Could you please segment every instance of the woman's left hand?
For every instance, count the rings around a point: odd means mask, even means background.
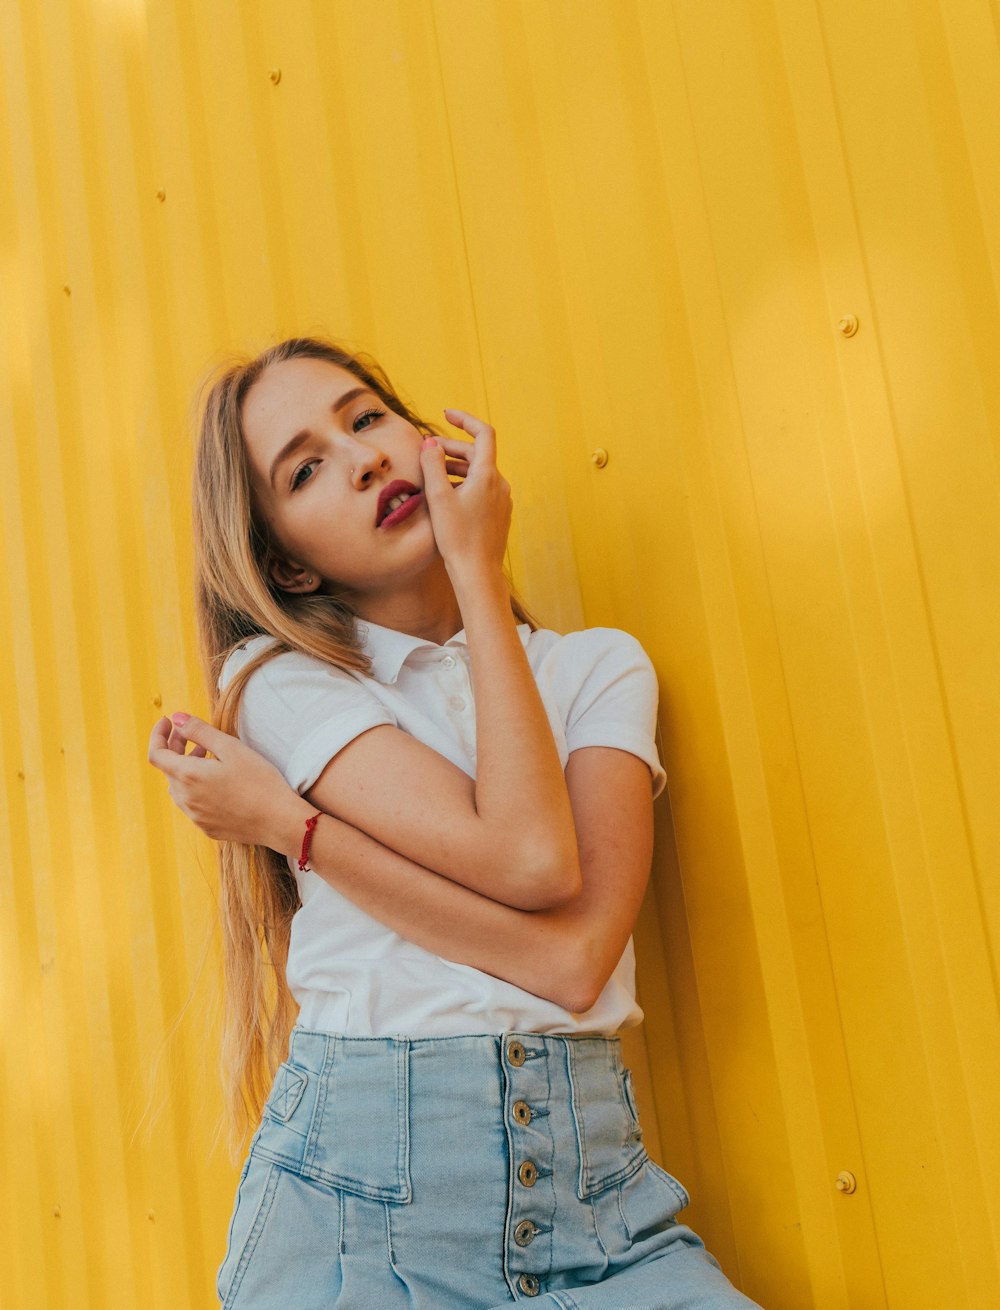
[[[301,801],[282,775],[267,759],[238,739],[191,715],[181,725],[164,716],[156,722],[150,735],[148,761],[168,777],[168,791],[177,806],[207,835],[215,840],[274,847],[278,834],[286,830],[282,819],[292,802]],[[195,743],[191,753],[184,754],[187,741]]]

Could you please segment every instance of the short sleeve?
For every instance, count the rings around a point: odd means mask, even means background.
[[[249,677],[240,700],[238,734],[241,740],[273,763],[300,795],[312,786],[330,760],[353,739],[370,728],[383,724],[396,725],[396,717],[374,694],[349,673],[301,652],[285,651],[266,662]],[[260,651],[261,638],[257,638],[232,652],[224,664],[219,684],[221,690],[241,666]]]
[[[607,746],[627,751],[641,758],[650,767],[654,799],[666,786],[666,774],[659,757],[655,741],[658,701],[658,683],[653,665],[639,641],[624,630],[612,628],[592,628],[567,635],[563,640],[570,645],[568,663],[572,672],[574,692],[566,714],[565,731],[568,752],[588,746]]]

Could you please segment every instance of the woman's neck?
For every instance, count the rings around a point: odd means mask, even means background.
[[[353,606],[360,619],[442,645],[463,628],[463,620],[455,592],[443,563],[440,559],[422,575],[409,584],[405,592],[366,598]]]

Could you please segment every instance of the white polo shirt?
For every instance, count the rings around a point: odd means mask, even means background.
[[[633,939],[593,1007],[580,1015],[477,969],[435,955],[385,927],[311,871],[299,872],[295,858],[288,859],[303,901],[292,921],[286,976],[304,1027],[354,1036],[445,1036],[513,1031],[608,1034],[638,1023],[643,1015],[635,1000]],[[465,629],[441,645],[369,622],[358,623],[358,637],[373,661],[371,678],[296,652],[283,652],[251,675],[241,698],[239,738],[270,760],[301,795],[314,784],[329,760],[355,737],[373,726],[390,723],[418,738],[474,778],[476,763],[476,723]],[[637,639],[617,628],[593,628],[564,635],[520,623],[517,629],[539,688],[564,769],[571,751],[588,746],[611,746],[635,754],[649,765],[654,798],[667,780],[654,743],[658,692],[654,667]],[[258,635],[230,654],[221,673],[220,689],[243,664],[273,639]]]

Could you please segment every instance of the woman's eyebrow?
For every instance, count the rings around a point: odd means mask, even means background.
[[[272,489],[274,489],[276,473],[281,465],[310,435],[309,429],[303,429],[294,435],[280,450],[272,463],[269,476]],[[336,400],[332,406],[332,412],[337,413],[358,396],[367,393],[375,394],[369,386],[358,386],[347,391]]]

